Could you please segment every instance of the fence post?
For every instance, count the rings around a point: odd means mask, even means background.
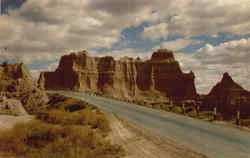
[[[217,109],[218,108],[214,107],[213,119],[214,121],[217,120]]]
[[[200,115],[200,107],[199,102],[196,106],[197,117],[201,116]]]
[[[239,126],[240,124],[240,111],[237,111],[236,124],[237,125]]]
[[[183,101],[182,105],[182,109],[184,116],[185,114],[185,103]]]

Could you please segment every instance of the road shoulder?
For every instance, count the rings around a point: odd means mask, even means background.
[[[111,125],[112,131],[108,137],[112,143],[122,145],[124,148],[127,154],[125,158],[178,158],[209,158],[204,155],[186,148],[186,147],[180,145],[164,136],[156,134],[149,130],[119,118],[114,115],[108,115],[110,122],[111,120]]]

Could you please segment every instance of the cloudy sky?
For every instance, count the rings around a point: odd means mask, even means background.
[[[13,62],[22,61],[30,68],[34,76],[38,76],[40,71],[53,70],[57,67],[60,56],[71,51],[88,50],[91,55],[96,55],[100,56],[111,55],[117,58],[125,56],[148,58],[152,52],[160,48],[167,48],[175,51],[175,56],[179,60],[184,73],[193,70],[196,76],[196,84],[199,93],[206,93],[221,79],[223,72],[229,72],[233,78],[245,88],[250,90],[250,9],[250,0],[140,0],[75,0],[71,1],[67,0],[1,0],[0,28],[0,62],[5,61]]]

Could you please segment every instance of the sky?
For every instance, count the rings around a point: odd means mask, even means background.
[[[179,61],[183,72],[193,71],[196,77],[195,81],[198,92],[204,94],[208,93],[215,84],[220,81],[224,72],[228,72],[232,78],[246,89],[250,90],[250,16],[250,0],[148,0],[76,0],[72,1],[66,0],[1,0],[0,21],[0,62],[6,61],[11,62],[24,62],[31,70],[33,76],[36,79],[41,71],[54,71],[58,65],[61,56],[69,53],[75,51],[87,50],[91,56],[104,56],[109,55],[113,56],[117,59],[124,56],[139,57],[146,59],[150,58],[153,52],[160,48],[166,48],[174,51],[176,59]]]

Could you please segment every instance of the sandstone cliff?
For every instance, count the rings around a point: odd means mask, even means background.
[[[172,51],[166,50],[158,50],[160,51],[154,52],[150,60],[142,61],[140,59],[136,59],[125,57],[115,61],[114,58],[109,56],[105,57],[90,57],[86,51],[77,53],[72,53],[61,58],[59,66],[55,72],[44,72],[40,74],[39,84],[41,88],[56,90],[61,89],[66,89],[78,91],[88,91],[110,95],[120,98],[126,98],[131,100],[142,99],[142,97],[149,97],[153,98],[168,97],[175,99],[193,98],[196,97],[196,91],[194,83],[195,75],[191,72],[186,74],[181,71],[179,64],[175,59]]]
[[[221,113],[225,116],[227,117],[235,115],[236,111],[240,110],[243,117],[248,116],[249,118],[250,112],[250,92],[249,92],[241,87],[240,85],[236,83],[228,73],[224,73],[222,80],[215,85],[210,92],[206,98],[205,96],[205,103],[211,105],[216,106]]]
[[[27,67],[22,63],[17,63],[19,64],[12,64],[4,65],[0,66],[0,95],[5,96],[9,99],[15,99],[20,100],[24,107],[29,113],[33,113],[35,109],[45,106],[48,100],[47,96],[44,92],[37,88],[37,84],[33,81],[29,71]]]

